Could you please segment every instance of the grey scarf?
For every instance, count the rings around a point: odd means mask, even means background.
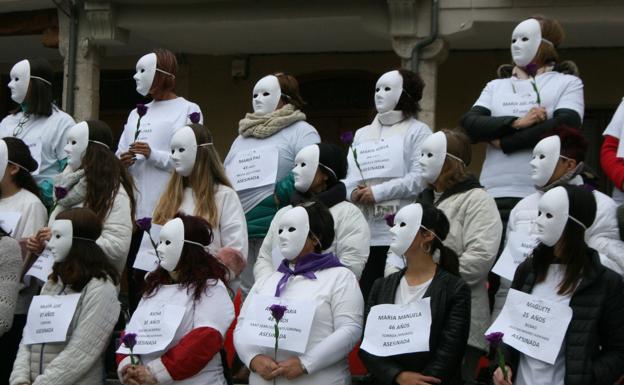
[[[245,117],[239,123],[239,134],[244,137],[252,137],[262,139],[270,136],[298,121],[306,120],[306,115],[291,104],[286,104],[281,108],[276,110],[269,114],[263,115],[258,115],[254,113],[247,113]]]
[[[76,171],[64,174],[59,174],[55,179],[55,189],[60,188],[67,190],[67,194],[62,198],[57,200],[57,204],[67,208],[73,207],[80,203],[84,202],[86,195],[86,191],[87,183],[84,169],[80,169]]]

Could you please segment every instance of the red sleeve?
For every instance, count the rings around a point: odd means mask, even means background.
[[[220,351],[223,341],[221,334],[215,329],[208,327],[201,327],[193,330],[183,337],[177,345],[169,349],[160,359],[173,380],[180,381],[192,377],[204,368],[213,357]]]
[[[601,150],[601,165],[603,170],[609,179],[613,182],[616,187],[621,189],[624,182],[624,159],[616,157],[619,142],[618,138],[606,135]]]
[[[128,356],[129,355],[116,353],[116,356],[115,356],[117,367],[121,362],[122,360]],[[121,332],[119,341],[122,341],[125,334],[125,330]]]

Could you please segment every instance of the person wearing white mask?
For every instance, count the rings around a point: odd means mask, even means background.
[[[593,223],[596,210],[596,202],[591,193],[580,187],[566,184],[552,189],[542,195],[538,204],[539,215],[536,221],[538,246],[533,250],[532,255],[518,266],[512,284],[513,289],[532,295],[536,300],[551,301],[570,308],[570,319],[559,350],[552,364],[543,361],[521,352],[507,345],[503,345],[508,377],[505,381],[501,368],[496,369],[493,378],[495,385],[579,385],[594,384],[608,385],[616,383],[624,372],[624,282],[618,274],[603,266],[597,253],[586,244],[585,230]]]
[[[348,368],[347,356],[361,336],[362,328],[363,299],[356,279],[352,272],[341,265],[337,257],[330,253],[321,255],[321,250],[325,250],[332,244],[334,236],[332,217],[328,209],[318,202],[307,202],[302,206],[296,206],[282,215],[279,222],[279,248],[284,258],[277,271],[257,281],[244,302],[234,334],[234,345],[242,360],[252,372],[248,382],[252,385],[270,385],[276,380],[281,384],[315,385],[320,384],[336,385],[350,383],[351,377]],[[263,302],[267,300],[286,305],[285,323],[292,317],[301,317],[303,312],[313,317],[307,327],[301,329],[301,335],[294,335],[291,340],[282,341],[275,352],[273,346],[259,346],[248,337],[254,334],[256,321],[266,319],[269,314],[264,312]],[[307,341],[299,353],[284,348],[285,343],[297,344],[301,338]],[[258,306],[262,308],[262,312],[254,311]]]
[[[295,205],[313,199],[321,201],[331,212],[334,222],[335,239],[330,248],[323,252],[332,252],[338,257],[343,265],[351,270],[359,280],[369,253],[370,235],[367,223],[363,215],[357,206],[345,200],[345,185],[339,180],[344,179],[347,169],[347,162],[341,150],[337,145],[322,143],[305,147],[295,156],[295,166],[292,172],[294,176],[293,181],[296,191],[291,198],[291,204],[279,210],[272,221],[270,227],[264,240],[254,267],[254,274],[256,281],[274,272],[283,258],[279,252],[279,243],[278,224],[281,216]]]
[[[472,382],[478,362],[487,349],[483,335],[489,325],[490,317],[487,289],[487,276],[496,256],[502,231],[502,224],[493,198],[483,189],[474,176],[466,171],[471,159],[471,148],[469,140],[459,129],[438,131],[427,138],[421,147],[420,161],[423,179],[429,186],[419,197],[421,202],[432,204],[444,212],[450,223],[450,231],[444,243],[459,256],[459,274],[471,289],[471,321],[469,338],[462,370],[462,376],[465,381]],[[386,268],[386,276],[404,267],[404,262],[395,255],[390,255]]]
[[[612,192],[612,197],[618,205],[624,204],[624,145],[622,145],[624,136],[624,99],[618,107],[611,121],[603,133],[604,141],[602,145],[600,158],[602,169],[607,176],[612,182],[614,186]]]
[[[120,312],[116,286],[119,281],[119,274],[103,251],[96,243],[102,231],[102,224],[94,212],[86,208],[74,208],[59,214],[52,226],[52,236],[47,246],[54,258],[53,269],[39,296],[35,297],[39,306],[33,309],[32,305],[10,379],[10,385],[33,384],[67,384],[86,385],[101,384],[104,371],[104,354]],[[42,313],[50,318],[50,326],[66,330],[61,341],[51,336],[37,336],[37,332],[46,330],[37,326]],[[53,308],[54,304],[63,302],[62,314],[71,313],[70,322],[65,324],[59,319],[60,311],[43,312],[39,309]],[[74,299],[73,306],[69,304]]]
[[[153,213],[153,223],[163,225],[179,212],[204,218],[212,228],[213,239],[209,246],[211,253],[221,259],[230,270],[230,280],[238,276],[246,264],[247,246],[247,229],[243,209],[236,193],[232,188],[214,144],[211,132],[202,124],[190,124],[179,129],[172,137],[170,147],[174,170]]]
[[[369,257],[360,282],[363,294],[366,298],[375,280],[383,275],[390,238],[386,228],[385,215],[395,212],[415,198],[425,187],[421,180],[419,159],[420,147],[425,138],[431,134],[431,130],[427,125],[416,118],[425,85],[419,75],[407,70],[400,69],[385,73],[377,80],[374,100],[377,114],[371,124],[363,127],[356,131],[348,158],[349,166],[345,183],[347,190],[347,199],[361,207],[369,225],[371,236]],[[358,153],[358,162],[353,155],[353,148]],[[371,154],[369,159],[363,157],[364,152]],[[381,163],[375,163],[380,158],[388,160]]]
[[[535,224],[538,217],[538,202],[543,194],[553,188],[564,184],[583,185],[584,160],[588,144],[584,137],[577,130],[562,126],[558,126],[547,134],[535,147],[533,151],[533,158],[530,163],[532,169],[531,177],[538,191],[521,200],[511,212],[507,229],[508,237],[515,239],[524,239],[527,244],[534,244],[536,229]],[[597,208],[595,219],[585,233],[585,240],[588,246],[598,251],[603,264],[620,274],[624,275],[624,242],[620,241],[616,215],[617,205],[610,197],[594,189],[591,193],[596,201]],[[501,277],[501,286],[497,294],[492,319],[495,319],[504,304],[511,281]],[[508,240],[506,247],[516,264],[521,263],[523,256],[522,249],[518,250]]]
[[[156,307],[166,313],[180,313],[175,324],[170,324],[172,331],[168,341],[155,340],[159,344],[164,344],[164,348],[135,350],[139,363],[133,363],[128,350],[123,348],[118,351],[118,377],[123,384],[226,385],[221,351],[227,330],[234,319],[234,307],[226,287],[227,270],[209,251],[213,236],[210,224],[200,217],[180,215],[165,224],[160,231],[157,249],[160,260],[159,268],[146,276],[146,289],[136,311],[126,328],[125,333],[137,333],[137,342],[147,337],[140,331],[144,321]]]
[[[66,155],[63,149],[66,143],[67,130],[75,124],[71,116],[61,110],[54,104],[53,87],[54,74],[51,65],[47,60],[40,58],[23,60],[15,64],[10,71],[10,81],[8,85],[11,92],[11,99],[20,106],[0,122],[0,137],[17,137],[26,143],[39,167],[32,173],[40,189],[42,200],[46,206],[51,207],[53,203],[53,178],[62,171],[65,166]]]
[[[263,240],[267,233],[272,219],[278,210],[289,203],[290,191],[280,191],[276,183],[286,178],[294,163],[296,154],[304,147],[320,142],[320,137],[316,129],[306,122],[306,116],[301,110],[304,104],[299,92],[299,84],[294,76],[282,73],[264,76],[255,84],[252,94],[253,113],[247,113],[239,123],[238,136],[232,144],[224,162],[229,177],[240,198],[246,218],[249,241],[249,250],[247,260],[247,266],[241,275],[241,287],[244,297],[254,283],[253,268]],[[241,164],[254,169],[254,174],[249,173],[250,168],[242,169]]]

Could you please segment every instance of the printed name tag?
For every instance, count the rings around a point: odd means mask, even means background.
[[[531,255],[538,242],[536,238],[530,234],[513,231],[509,233],[505,247],[498,260],[491,271],[508,280],[512,281],[518,265]]]
[[[385,304],[373,306],[368,316],[361,349],[377,356],[389,356],[409,353],[429,351],[429,337],[431,325],[431,317],[430,298],[428,297],[405,305]]]
[[[234,189],[238,191],[274,184],[276,181],[279,153],[277,149],[272,147],[264,147],[247,151],[242,151],[238,153],[225,165],[227,175],[232,184]]]
[[[49,249],[45,249],[39,256],[28,271],[25,273],[25,277],[33,277],[43,282],[47,282],[48,276],[52,273],[52,269],[54,264],[54,258],[52,254]],[[25,282],[28,284],[30,282]]]
[[[572,309],[567,305],[546,300],[510,288],[504,307],[500,314],[485,334],[500,332],[504,333],[503,341],[508,345],[529,356],[552,365],[555,361],[563,343],[567,329],[572,317]]]
[[[67,332],[81,295],[79,292],[75,294],[49,296],[51,295],[42,295],[33,297],[28,313],[23,339],[25,345],[59,342],[64,342],[67,338]]]
[[[253,297],[253,301],[250,306],[243,321],[244,325],[242,329],[246,339],[251,345],[275,348],[275,322],[269,309],[274,304],[286,305],[287,310],[279,324],[279,349],[302,353],[306,350],[316,306],[313,301],[305,300],[298,300],[259,295]]]
[[[379,141],[366,141],[355,146],[357,157],[357,164],[352,151],[349,151],[348,158],[349,167],[358,170],[358,163],[362,172],[358,171],[354,175],[358,178],[366,180],[377,178],[389,178],[402,177],[405,171],[403,153],[403,138],[398,135],[392,137],[383,139]]]
[[[21,217],[21,212],[0,212],[0,227],[10,235],[14,238],[14,231]]]
[[[139,250],[134,263],[133,268],[150,272],[154,271],[159,266],[159,259],[153,246],[151,243],[148,232],[144,232],[143,235]],[[162,225],[152,224],[150,231],[153,240],[157,243],[159,240],[159,234],[162,228]]]

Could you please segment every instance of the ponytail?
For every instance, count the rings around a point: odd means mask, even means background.
[[[439,253],[439,266],[453,275],[460,276],[459,271],[459,257],[453,250],[443,244],[442,240],[446,239],[450,229],[450,225],[448,219],[442,211],[432,205],[425,203],[421,203],[423,211],[422,225],[426,228],[433,232],[435,236],[432,241],[430,252],[432,256],[437,250]]]

